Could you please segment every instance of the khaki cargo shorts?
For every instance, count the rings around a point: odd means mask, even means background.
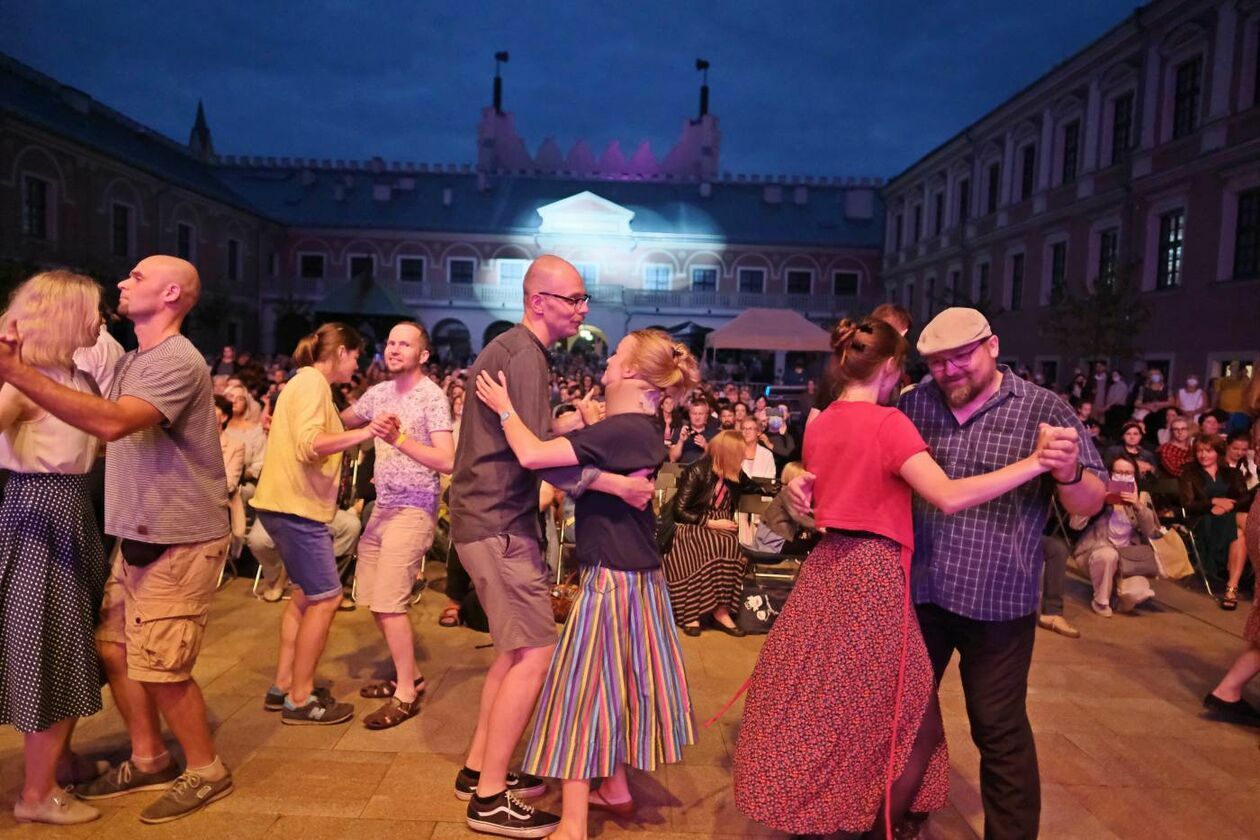
[[[228,534],[210,541],[169,546],[155,561],[144,567],[131,566],[124,561],[118,548],[114,551],[110,576],[106,583],[99,624],[96,634],[98,641],[122,644],[126,647],[127,677],[140,682],[180,682],[189,680],[201,646],[211,603],[232,537]]]
[[[369,521],[358,543],[356,565],[356,602],[368,606],[373,613],[395,614],[406,612],[421,563],[434,540],[434,519],[426,510],[413,507],[383,508],[379,504],[374,507]]]

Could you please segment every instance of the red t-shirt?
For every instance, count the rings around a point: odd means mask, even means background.
[[[907,549],[913,549],[913,531],[911,513],[911,487],[899,476],[899,470],[908,458],[929,448],[915,426],[900,410],[871,403],[835,401],[807,427],[803,450],[804,467],[816,476],[813,491],[814,516],[819,527],[872,532],[893,539]]]

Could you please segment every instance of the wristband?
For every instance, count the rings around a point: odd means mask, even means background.
[[[1078,461],[1077,468],[1074,478],[1069,481],[1060,481],[1056,478],[1054,478],[1055,482],[1060,486],[1068,486],[1077,484],[1082,481],[1084,472],[1084,464]]]
[[[409,438],[405,433],[400,432],[396,438],[392,445],[397,449],[402,447],[403,443]]]

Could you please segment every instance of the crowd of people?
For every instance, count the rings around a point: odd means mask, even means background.
[[[121,284],[118,314],[132,322],[139,347],[126,353],[103,326],[100,289],[70,271],[41,272],[20,286],[0,320],[0,464],[7,473],[0,513],[0,720],[25,733],[25,774],[13,815],[21,821],[72,824],[100,816],[92,801],[145,790],[158,795],[139,815],[146,824],[180,819],[233,792],[232,773],[218,756],[193,670],[225,562],[257,561],[261,601],[282,601],[275,678],[261,701],[285,725],[345,725],[357,711],[316,679],[339,610],[369,609],[387,647],[393,676],[359,689],[378,705],[360,718],[370,730],[400,726],[420,712],[424,684],[408,609],[424,582],[422,563],[441,533],[448,544],[444,628],[483,618],[497,654],[485,677],[474,735],[453,786],[473,830],[512,837],[586,838],[590,808],[630,817],[636,807],[626,771],[680,761],[697,734],[679,635],[746,634],[739,622],[750,550],[809,553],[751,675],[733,771],[736,805],[752,819],[798,836],[912,837],[948,794],[948,755],[935,687],[957,651],[973,738],[981,753],[981,793],[989,836],[1036,837],[1040,782],[1025,698],[1036,627],[1079,637],[1062,612],[1063,575],[1072,563],[1092,583],[1094,613],[1131,612],[1153,595],[1150,579],[1170,575],[1161,554],[1167,523],[1182,524],[1205,571],[1222,579],[1221,608],[1234,610],[1260,548],[1260,516],[1246,516],[1257,486],[1257,385],[1236,365],[1206,392],[1192,376],[1174,394],[1155,368],[1132,382],[1101,364],[1057,390],[998,363],[1000,341],[979,311],[949,308],[920,330],[921,377],[907,374],[911,315],[893,304],[837,325],[826,373],[776,401],[762,388],[714,379],[685,346],[657,329],[629,333],[602,367],[554,348],[578,333],[590,301],[576,268],[555,256],[535,259],[523,280],[523,321],[495,338],[468,367],[431,362],[428,332],[416,321],[396,323],[377,348],[347,324],[324,323],[286,356],[264,359],[228,346],[208,362],[179,330],[201,292],[195,267],[158,255],[141,261]],[[110,767],[84,760],[70,748],[75,721],[98,712],[106,682],[129,734],[130,757]],[[1204,702],[1213,716],[1260,725],[1242,690],[1260,668],[1260,608],[1252,608],[1247,649]],[[560,630],[552,600],[554,569],[571,543],[580,575]],[[524,804],[545,791],[547,778],[561,781],[560,815]],[[741,522],[741,498],[775,498],[758,523]],[[181,770],[161,738],[164,721],[185,755]],[[510,760],[528,732],[523,766]]]

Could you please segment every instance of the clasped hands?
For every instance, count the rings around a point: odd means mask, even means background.
[[[379,413],[368,423],[368,428],[372,435],[392,445],[396,443],[401,433],[401,421],[397,415],[390,413]]]
[[[1079,459],[1079,436],[1074,427],[1058,427],[1043,423],[1039,425],[1037,441],[1033,452],[1041,466],[1059,482],[1070,482],[1075,478]]]

